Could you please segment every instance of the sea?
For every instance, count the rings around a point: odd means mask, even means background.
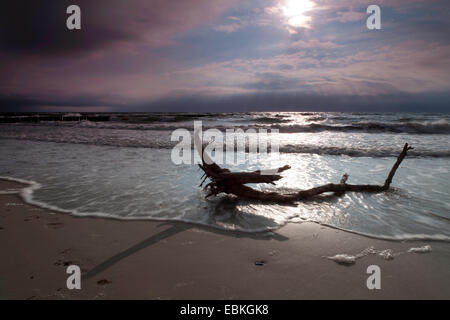
[[[25,189],[2,191],[11,193],[18,192],[26,202],[64,214],[134,220],[182,221],[227,230],[246,232],[260,232],[273,231],[289,223],[301,223],[308,221],[371,237],[394,240],[450,240],[450,113],[349,113],[299,112],[254,112],[250,113],[108,113],[96,114],[26,113],[0,114],[0,178],[26,183]],[[345,172],[349,175],[348,184],[382,184],[406,142],[414,148],[403,161],[395,176],[390,191],[376,194],[348,192],[340,197],[325,195],[289,204],[265,203],[242,199],[222,194],[208,198],[200,186],[202,174],[196,162],[176,164],[173,160],[174,147],[181,142],[173,138],[174,132],[180,129],[193,135],[194,122],[201,123],[203,131],[214,129],[224,133],[238,129],[245,131],[270,132],[269,143],[278,146],[272,157],[249,157],[256,150],[246,148],[246,161],[220,165],[233,171],[248,171],[290,165],[291,169],[282,173],[283,178],[274,184],[248,185],[259,190],[290,193],[332,182],[337,184]],[[218,155],[237,150],[216,150]],[[195,154],[195,147],[189,143],[189,149]]]

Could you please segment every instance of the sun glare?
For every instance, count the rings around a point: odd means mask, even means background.
[[[315,4],[309,0],[287,0],[284,6],[281,7],[282,13],[286,16],[288,20],[287,19],[288,24],[294,27],[309,27],[309,23],[312,18],[304,14],[313,9]]]

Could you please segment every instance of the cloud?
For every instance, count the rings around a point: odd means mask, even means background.
[[[25,0],[16,0],[4,3],[0,12],[0,51],[7,52],[38,55],[81,54],[102,49],[114,47],[131,48],[144,45],[155,47],[165,46],[173,44],[172,36],[178,32],[185,31],[203,24],[208,24],[224,10],[233,4],[233,1],[223,0],[210,1],[206,0],[175,0],[171,1],[159,0],[132,0],[128,1],[118,0],[78,0],[77,4],[81,9],[81,30],[71,31],[66,28],[66,8],[74,2],[67,0],[50,1],[40,0],[29,1]]]
[[[104,111],[112,111],[111,106],[106,106],[101,101],[102,97],[90,95],[76,96],[72,96],[61,99],[52,98],[48,99],[39,97],[32,97],[20,95],[8,95],[0,94],[0,112],[25,111],[34,111],[38,110],[45,111],[72,110],[97,111],[97,112]]]
[[[242,28],[242,24],[234,23],[230,24],[229,24],[214,26],[213,28],[214,30],[223,32],[227,32],[229,33],[234,32],[241,28]]]
[[[106,108],[121,109],[169,106],[171,102],[181,108],[181,100],[189,98],[186,108],[197,103],[213,102],[225,108],[225,102],[237,103],[243,107],[266,105],[271,101],[277,106],[316,104],[323,106],[334,101],[330,97],[348,97],[339,101],[347,101],[353,97],[361,103],[379,97],[411,96],[431,97],[431,93],[450,91],[450,44],[448,37],[450,12],[440,9],[441,0],[420,1],[406,0],[379,1],[383,11],[383,30],[376,32],[367,31],[364,23],[347,23],[365,16],[366,2],[357,0],[314,0],[316,10],[310,12],[312,19],[311,29],[291,28],[291,34],[286,31],[286,18],[279,15],[279,1],[186,0],[171,1],[119,0],[77,1],[82,11],[82,31],[68,31],[65,26],[67,0],[52,2],[37,0],[33,2],[18,0],[6,3],[1,11],[0,24],[0,101],[4,107],[33,108],[45,106],[46,110],[77,108],[99,110]]]
[[[290,44],[290,47],[300,49],[310,49],[319,48],[326,49],[337,48],[340,46],[330,41],[321,41],[316,39],[312,39],[310,40],[299,40],[295,41]]]
[[[268,72],[260,74],[255,75],[259,80],[254,82],[246,83],[243,87],[247,88],[252,89],[267,91],[290,90],[294,89],[298,87],[299,80],[295,78],[291,78],[284,76],[280,73]]]
[[[176,77],[179,81],[178,88],[189,82],[186,91],[198,88],[221,89],[222,94],[227,90],[229,94],[242,92],[243,87],[248,92],[261,90],[308,93],[314,93],[320,95],[340,94],[357,95],[368,95],[391,94],[399,92],[412,93],[421,93],[433,91],[444,91],[450,89],[450,76],[447,71],[450,67],[450,45],[445,45],[438,43],[429,43],[421,39],[420,41],[406,41],[393,45],[385,45],[374,50],[370,49],[361,51],[348,55],[343,52],[319,57],[315,54],[301,51],[290,54],[282,54],[267,58],[244,60],[240,59],[219,63],[215,63],[176,72]]]
[[[374,96],[334,95],[321,95],[298,93],[259,92],[248,94],[239,94],[222,97],[187,95],[175,97],[171,96],[141,105],[137,105],[131,110],[138,111],[183,111],[214,112],[226,110],[230,112],[269,111],[361,111],[372,112],[395,111],[407,111],[411,112],[424,110],[441,112],[447,110],[447,105],[450,100],[449,92],[426,94],[412,94],[398,93]],[[433,104],[429,105],[431,100]]]
[[[368,17],[367,16],[365,12],[349,11],[343,11],[345,12],[340,11],[336,13],[337,17],[335,20],[345,23],[345,22],[362,21],[366,21],[364,20]],[[332,21],[333,19],[329,20]]]

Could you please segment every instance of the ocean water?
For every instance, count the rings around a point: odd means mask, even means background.
[[[450,115],[426,113],[321,113],[268,112],[262,113],[180,114],[110,114],[111,120],[106,122],[76,121],[52,121],[9,123],[0,123],[0,177],[28,182],[30,186],[21,192],[24,199],[28,202],[68,214],[128,219],[177,220],[212,226],[223,229],[256,232],[276,229],[286,224],[312,221],[344,230],[374,237],[400,240],[417,239],[450,240]],[[269,138],[278,144],[280,153],[267,158],[254,159],[238,165],[222,165],[233,170],[254,170],[288,164],[292,167],[275,186],[262,184],[251,186],[264,190],[277,190],[293,192],[331,182],[338,182],[344,173],[350,174],[348,184],[383,183],[397,156],[406,142],[413,147],[397,172],[390,191],[378,194],[348,193],[341,197],[323,196],[306,201],[289,204],[272,204],[238,199],[224,195],[207,199],[199,186],[202,173],[195,164],[174,164],[171,160],[172,147],[178,142],[170,141],[172,131],[179,128],[193,129],[194,121],[202,121],[203,129],[216,128],[222,131],[232,128],[279,130]]]

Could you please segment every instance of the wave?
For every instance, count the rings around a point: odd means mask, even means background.
[[[398,157],[398,149],[378,148],[368,149],[364,148],[350,147],[321,146],[309,145],[295,145],[289,144],[280,146],[278,151],[283,154],[313,154],[339,156],[362,157],[371,157],[375,158],[388,157]],[[114,140],[107,137],[104,139],[86,140],[82,139],[78,140],[74,137],[38,137],[0,137],[0,139],[11,140],[22,140],[39,142],[64,143],[106,146],[113,147],[142,148],[165,149],[169,150],[178,144],[178,142],[164,141],[140,140],[132,140],[128,139],[122,140]],[[409,158],[419,157],[430,158],[450,158],[450,150],[441,150],[437,151],[429,150],[411,150],[408,154]],[[247,144],[245,147],[245,153],[251,152]],[[190,150],[195,151],[194,145],[191,143]],[[223,151],[228,151],[225,145]],[[235,146],[234,151],[237,151]]]
[[[406,233],[395,235],[390,236],[384,235],[378,235],[376,234],[363,232],[335,226],[327,223],[323,223],[312,220],[304,220],[306,221],[316,223],[320,225],[358,235],[364,236],[369,238],[385,240],[390,241],[422,241],[424,240],[433,241],[450,242],[450,236],[442,234],[434,234],[430,235],[426,234],[416,234]]]
[[[292,120],[284,119],[281,117],[262,117],[251,120],[257,123],[265,123],[269,124],[276,123],[287,123],[291,121]]]
[[[277,230],[286,224],[288,220],[274,227],[272,226],[267,226],[263,228],[245,229],[247,228],[227,228],[220,225],[210,224],[205,222],[179,218],[162,218],[149,216],[141,217],[120,216],[103,212],[81,212],[77,210],[72,210],[64,209],[46,202],[36,200],[33,193],[42,187],[40,183],[30,180],[26,180],[8,176],[0,176],[0,180],[3,180],[17,182],[28,186],[26,186],[18,192],[23,201],[28,204],[44,209],[49,210],[51,214],[61,213],[79,217],[93,217],[118,220],[131,221],[157,221],[166,222],[175,221],[194,224],[208,227],[212,227],[220,230],[231,231],[238,231],[248,233],[252,233],[269,232]]]
[[[123,115],[117,115],[112,118],[112,122],[120,122],[133,124],[144,123],[162,123],[166,122],[168,123],[189,121],[190,120],[200,120],[203,118],[211,118],[209,117],[220,118],[225,116],[221,114],[198,113],[192,114],[185,114],[179,113],[181,114],[155,114],[157,115],[147,114],[135,115],[131,114]]]
[[[282,133],[313,132],[321,132],[325,131],[340,132],[356,132],[379,133],[397,133],[420,134],[450,134],[450,124],[445,120],[438,120],[440,121],[418,122],[409,122],[389,123],[367,122],[354,123],[347,125],[339,125],[319,124],[315,123],[304,125],[286,125],[282,126],[278,125],[272,125],[270,129],[277,129]]]
[[[331,155],[344,155],[352,157],[398,157],[398,149],[370,149],[358,148],[344,147],[324,146],[302,145],[286,145],[284,146],[280,146],[279,151],[282,153],[304,153],[308,154]],[[436,151],[426,150],[422,151],[412,150],[408,152],[408,157],[420,157],[443,158],[450,158],[450,150]]]
[[[253,119],[238,119],[230,120],[231,125],[225,125],[219,121],[216,126],[210,123],[202,125],[204,130],[212,128],[222,130],[240,128],[244,130],[251,129],[275,129],[282,133],[322,132],[326,131],[335,132],[354,132],[377,133],[386,133],[427,134],[450,134],[450,123],[445,119],[433,121],[369,122],[351,122],[347,124],[337,124],[327,123],[328,120],[333,121],[333,118],[325,119],[320,116],[315,116],[309,119],[312,123],[302,124],[289,124],[292,120],[276,117],[261,117]],[[84,128],[120,130],[151,130],[158,131],[162,130],[173,131],[181,128],[193,130],[195,119],[189,116],[184,115],[171,118],[173,119],[150,118],[145,121],[134,122],[132,121],[123,121],[97,122],[86,120],[78,122],[59,122],[55,121],[35,123],[1,124],[3,126],[12,126],[17,127],[26,126],[37,127]],[[248,122],[250,123],[242,126],[242,122]],[[323,121],[319,123],[313,121]]]
[[[67,210],[43,201],[39,201],[34,198],[34,192],[43,186],[36,181],[28,180],[7,176],[0,176],[0,180],[12,181],[27,185],[18,192],[25,203],[49,210],[51,214],[62,213],[80,217],[96,217],[108,219],[125,220],[176,221],[201,225],[227,231],[238,231],[248,233],[270,232],[278,229],[289,223],[298,223],[288,219],[284,222],[274,227],[268,226],[264,228],[254,229],[233,229],[224,227],[220,225],[210,224],[200,221],[196,221],[179,218],[161,218],[148,216],[146,217],[124,217],[103,212],[81,212],[77,210]],[[336,226],[329,224],[307,219],[302,222],[310,222],[351,233],[371,238],[395,241],[422,241],[424,240],[450,242],[450,237],[442,234],[402,234],[389,236],[380,234],[366,233]]]

